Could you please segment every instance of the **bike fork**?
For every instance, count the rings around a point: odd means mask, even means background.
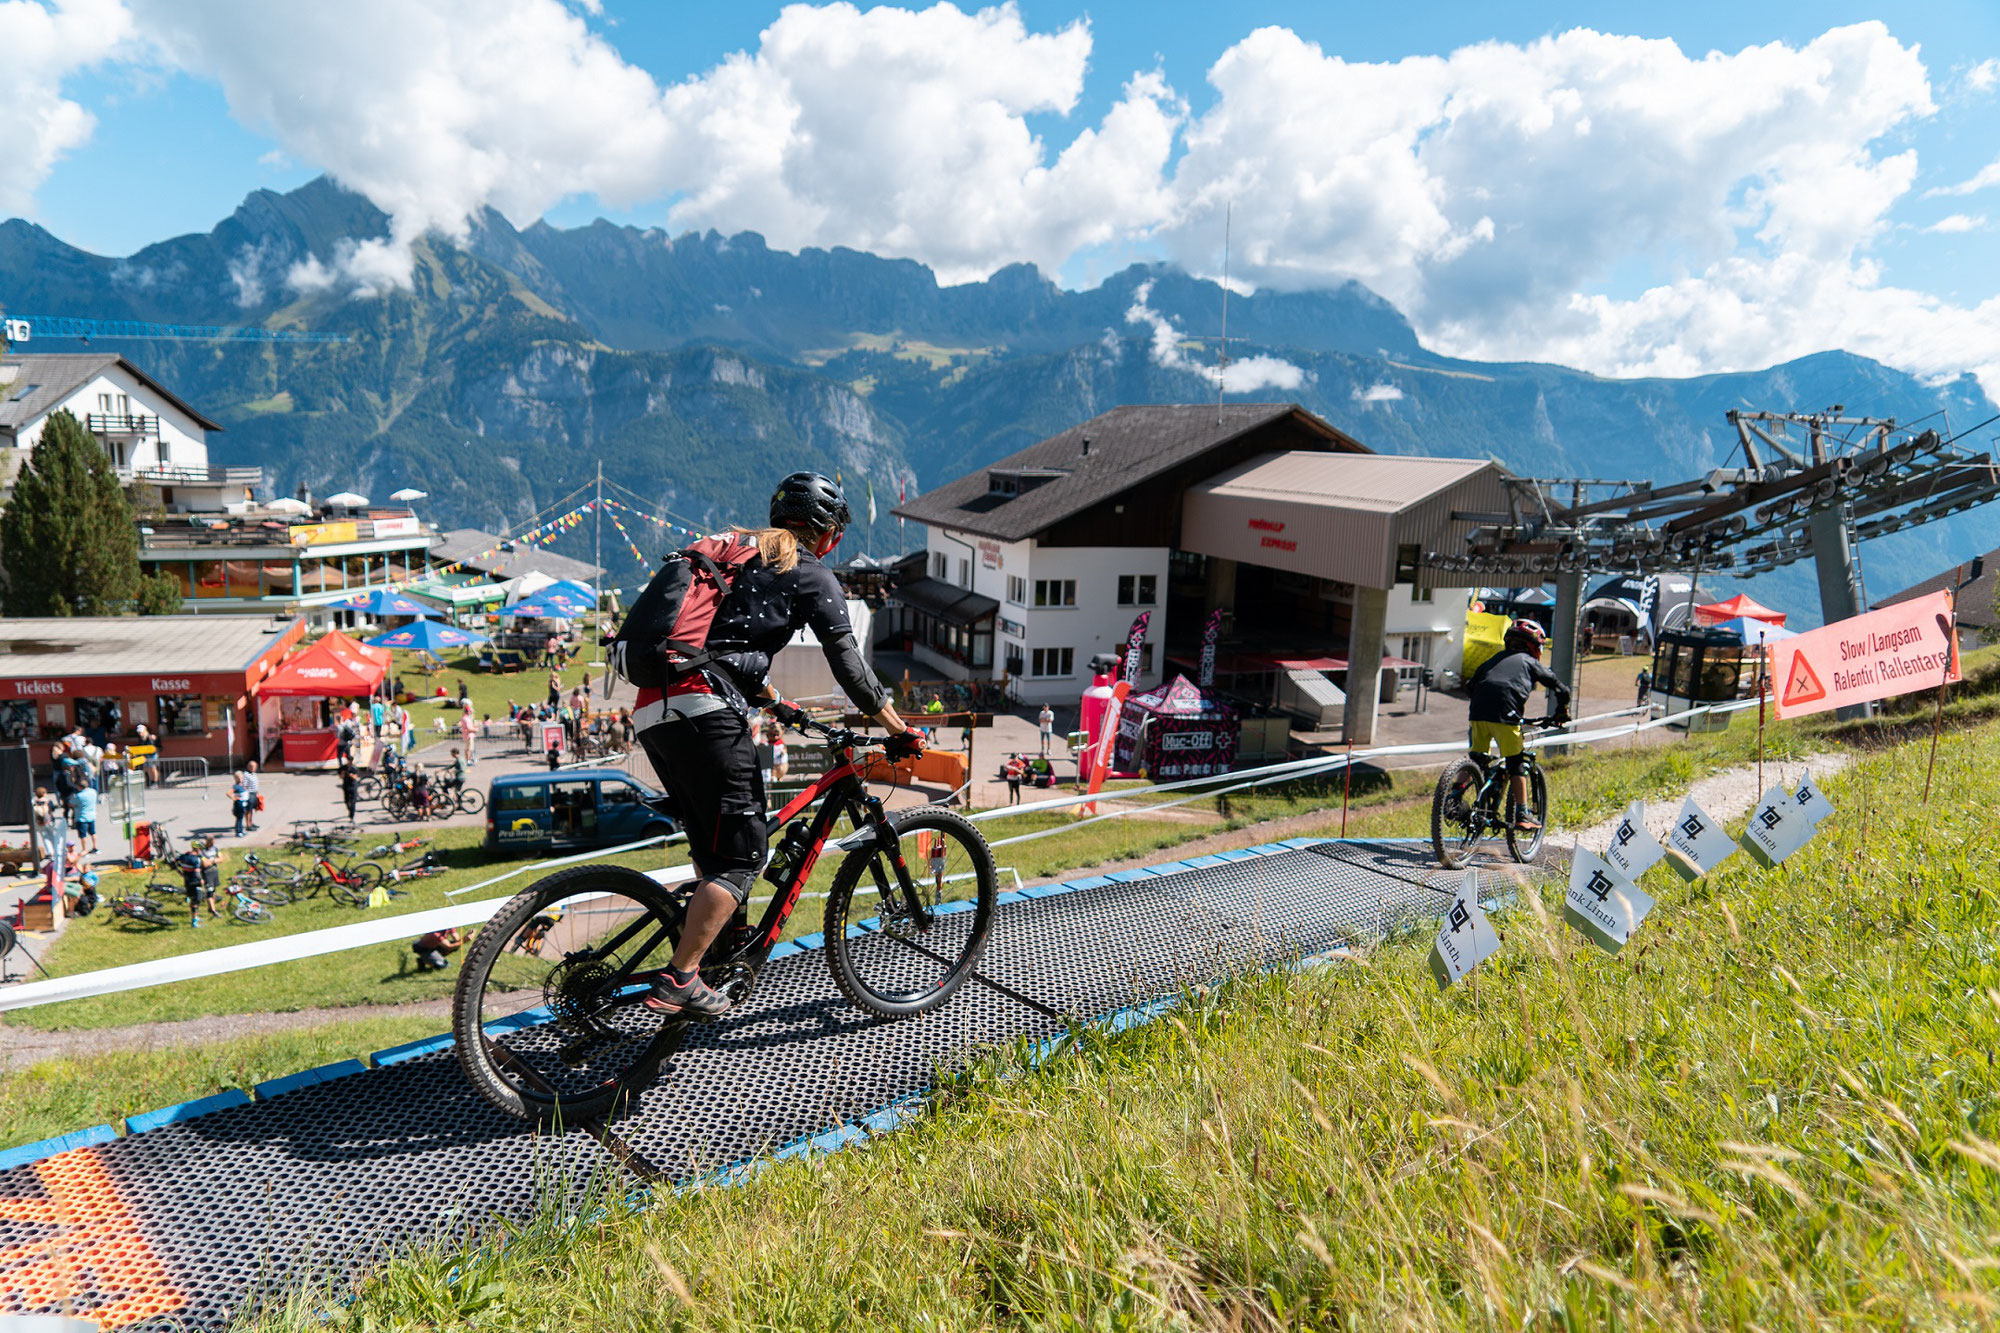
[[[879,845],[886,849],[906,912],[919,929],[928,929],[934,922],[934,915],[924,902],[902,853],[901,844],[879,798],[871,794],[862,800],[862,818],[872,830]],[[870,862],[871,872],[885,904],[894,905],[896,890],[892,890],[882,869],[881,858]]]

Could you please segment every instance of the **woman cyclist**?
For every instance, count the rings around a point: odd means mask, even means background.
[[[730,1000],[701,981],[697,971],[708,947],[741,907],[765,862],[768,838],[765,793],[757,758],[756,709],[770,705],[781,721],[796,723],[804,714],[775,698],[765,680],[771,658],[802,628],[812,628],[838,683],[857,709],[888,730],[891,757],[918,753],[922,743],[901,719],[858,651],[841,586],[822,560],[837,544],[852,515],[838,485],[822,475],[801,471],[784,478],[771,498],[768,528],[736,531],[736,542],[755,544],[758,554],[736,574],[702,645],[709,664],[680,675],[664,688],[640,688],[633,712],[633,725],[657,775],[675,800],[698,878],[670,969],[657,981],[644,1003],[663,1014],[707,1019],[728,1011]]]

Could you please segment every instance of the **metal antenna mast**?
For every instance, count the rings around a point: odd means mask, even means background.
[[[1221,297],[1221,327],[1218,341],[1217,424],[1221,423],[1228,357],[1227,352],[1227,308],[1229,292],[1229,266],[1231,242],[1231,228],[1233,220],[1233,199],[1226,204],[1224,262]]]

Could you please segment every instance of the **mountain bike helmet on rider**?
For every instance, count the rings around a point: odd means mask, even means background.
[[[699,558],[725,588],[698,652],[677,655],[686,666],[661,687],[639,689],[633,717],[639,740],[677,807],[698,878],[670,970],[659,979],[644,1003],[668,1016],[710,1018],[728,1010],[729,1001],[701,980],[697,972],[707,948],[743,906],[766,857],[768,837],[764,786],[756,752],[755,709],[772,706],[783,722],[804,716],[774,696],[766,681],[771,658],[802,628],[812,629],[836,680],[855,708],[889,731],[892,757],[921,748],[860,655],[839,582],[822,560],[838,543],[852,515],[837,483],[815,472],[797,472],[782,479],[770,498],[768,528],[736,530],[721,542],[722,559]]]
[[[1538,826],[1528,810],[1522,727],[1524,711],[1537,685],[1547,688],[1555,698],[1554,721],[1559,725],[1569,721],[1570,688],[1540,662],[1540,653],[1549,635],[1535,620],[1524,618],[1513,621],[1505,632],[1502,650],[1483,661],[1470,678],[1469,747],[1473,754],[1483,756],[1496,744],[1510,774],[1510,817],[1516,828],[1531,830]]]

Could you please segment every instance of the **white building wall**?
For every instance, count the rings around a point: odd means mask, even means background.
[[[1003,628],[995,651],[1003,671],[1010,655],[1018,653],[1023,669],[1015,691],[1023,702],[1075,703],[1090,680],[1088,665],[1091,656],[1121,652],[1131,623],[1142,609],[1152,613],[1144,641],[1152,650],[1134,686],[1135,692],[1160,684],[1164,665],[1169,548],[1109,547],[1041,547],[1023,543],[1019,586],[1002,585],[1000,617],[1021,632]],[[1037,580],[1075,580],[1076,606],[1066,608],[1033,606]],[[1066,676],[1033,677],[1035,649],[1072,649],[1072,670]],[[1117,600],[1121,575],[1154,577],[1155,599],[1150,605],[1123,605]],[[1017,574],[1012,559],[1004,573]]]
[[[1145,642],[1151,646],[1150,659],[1134,690],[1152,688],[1163,680],[1169,548],[1083,547],[1042,548],[1032,540],[1008,543],[936,527],[927,529],[926,573],[1000,602],[991,676],[1006,674],[1010,657],[1019,657],[1022,670],[1014,689],[1022,702],[1074,704],[1090,680],[1088,664],[1092,655],[1120,652],[1130,626],[1140,610],[1152,611]],[[1073,580],[1076,584],[1075,607],[1034,607],[1036,580]],[[1153,576],[1156,600],[1149,606],[1119,604],[1119,576]],[[1031,677],[1035,649],[1071,649],[1071,671],[1064,676]],[[966,669],[917,645],[914,655],[949,679],[965,679]]]
[[[1466,616],[1473,590],[1465,587],[1432,589],[1429,602],[1416,600],[1416,588],[1404,583],[1389,589],[1383,642],[1389,654],[1422,662],[1435,669],[1459,669]],[[1428,643],[1428,657],[1422,649]]]
[[[126,468],[151,468],[159,465],[206,469],[209,463],[206,430],[171,402],[117,366],[110,367],[63,400],[56,410],[65,409],[82,421],[90,415],[146,415],[158,418],[160,439],[139,441],[127,448]],[[16,447],[29,452],[38,441],[47,422],[46,416],[20,430]]]

